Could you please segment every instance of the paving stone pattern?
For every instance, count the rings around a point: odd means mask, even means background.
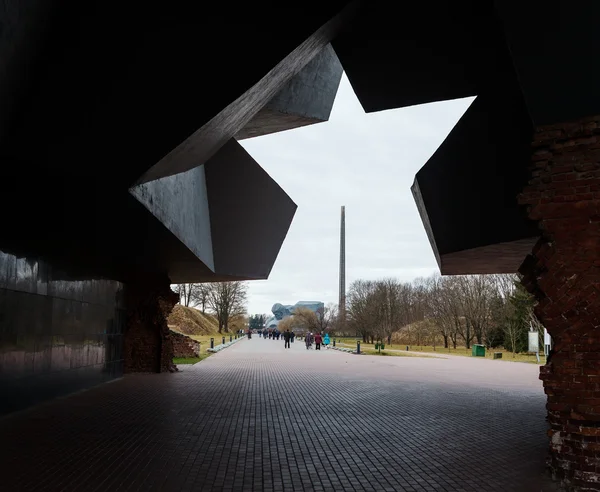
[[[182,366],[177,374],[130,375],[118,381],[0,419],[1,490],[70,491],[270,491],[291,490],[330,491],[546,491],[542,474],[547,445],[544,399],[537,366],[488,360],[358,356],[331,350],[307,351],[302,343],[295,342],[290,350],[283,349],[283,341],[264,340],[253,336],[193,366]]]

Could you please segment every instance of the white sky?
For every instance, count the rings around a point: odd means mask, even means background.
[[[249,282],[249,313],[270,313],[273,303],[292,304],[301,301],[338,302],[340,206],[346,205],[346,286],[356,279],[374,279],[391,276],[407,281],[439,271],[410,191],[415,175],[442,142],[473,100],[469,98],[368,114],[364,112],[344,74],[329,122],[241,141],[242,145],[298,205],[296,215],[268,280]]]

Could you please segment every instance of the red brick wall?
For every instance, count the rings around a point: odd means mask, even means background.
[[[167,318],[179,298],[170,288],[170,282],[168,277],[162,278],[153,278],[141,280],[137,283],[129,283],[125,285],[127,316],[127,325],[125,333],[124,352],[124,372],[162,372],[175,370],[172,362],[173,356],[173,346],[171,338],[171,333],[167,325]]]
[[[200,343],[185,335],[172,331],[171,330],[170,335],[172,342],[175,357],[198,357],[200,353]]]
[[[600,384],[600,269],[600,116],[579,121],[539,128],[535,134],[533,147],[532,178],[519,199],[521,204],[527,205],[529,217],[539,222],[542,237],[521,268],[524,284],[539,300],[535,312],[554,338],[554,353],[540,374],[548,400],[547,406],[549,423],[550,452],[549,463],[556,476],[575,491],[585,486],[587,490],[600,490]]]

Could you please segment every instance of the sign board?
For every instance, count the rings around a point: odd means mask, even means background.
[[[544,354],[547,358],[548,357],[551,349],[552,344],[552,340],[550,335],[547,331],[545,327],[544,329]]]
[[[532,331],[528,332],[528,352],[533,353],[537,353],[539,350],[539,338],[538,333],[537,331],[531,332]]]

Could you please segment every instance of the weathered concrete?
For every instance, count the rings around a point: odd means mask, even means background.
[[[236,136],[237,140],[264,135],[326,121],[328,120],[333,106],[343,71],[342,67],[332,46],[329,44],[318,54],[269,101]]]
[[[205,166],[208,195],[215,268],[216,273],[242,279],[267,279],[289,229],[297,206],[279,185],[264,171],[235,139],[231,139]],[[175,281],[194,281],[192,277],[187,280],[184,271],[171,279]]]
[[[284,86],[288,81],[302,70],[335,36],[346,17],[353,15],[355,9],[352,1],[345,7],[343,1],[336,1],[329,5],[329,9],[339,9],[335,16],[325,22],[283,59],[269,70],[257,83],[250,87],[241,95],[232,101],[217,114],[173,149],[139,178],[138,183],[144,182],[185,171],[205,162],[222,146],[239,132]]]
[[[218,281],[256,279],[263,279],[267,277],[276,259],[297,207],[290,198],[255,161],[235,139],[231,139],[205,164],[180,174],[159,179],[133,187],[130,192],[170,233],[164,237],[165,246],[161,251],[163,262],[173,283],[205,281]],[[191,261],[172,245],[180,241],[192,255]]]
[[[515,273],[539,235],[536,224],[528,220],[515,199],[527,183],[532,125],[518,85],[515,80],[507,78],[500,89],[477,97],[441,145],[416,175],[412,190],[419,212],[442,274],[453,275],[468,274]]]
[[[204,166],[198,166],[192,170],[132,187],[129,192],[152,213],[167,228],[197,256],[209,269],[214,271],[214,265],[209,207]]]

